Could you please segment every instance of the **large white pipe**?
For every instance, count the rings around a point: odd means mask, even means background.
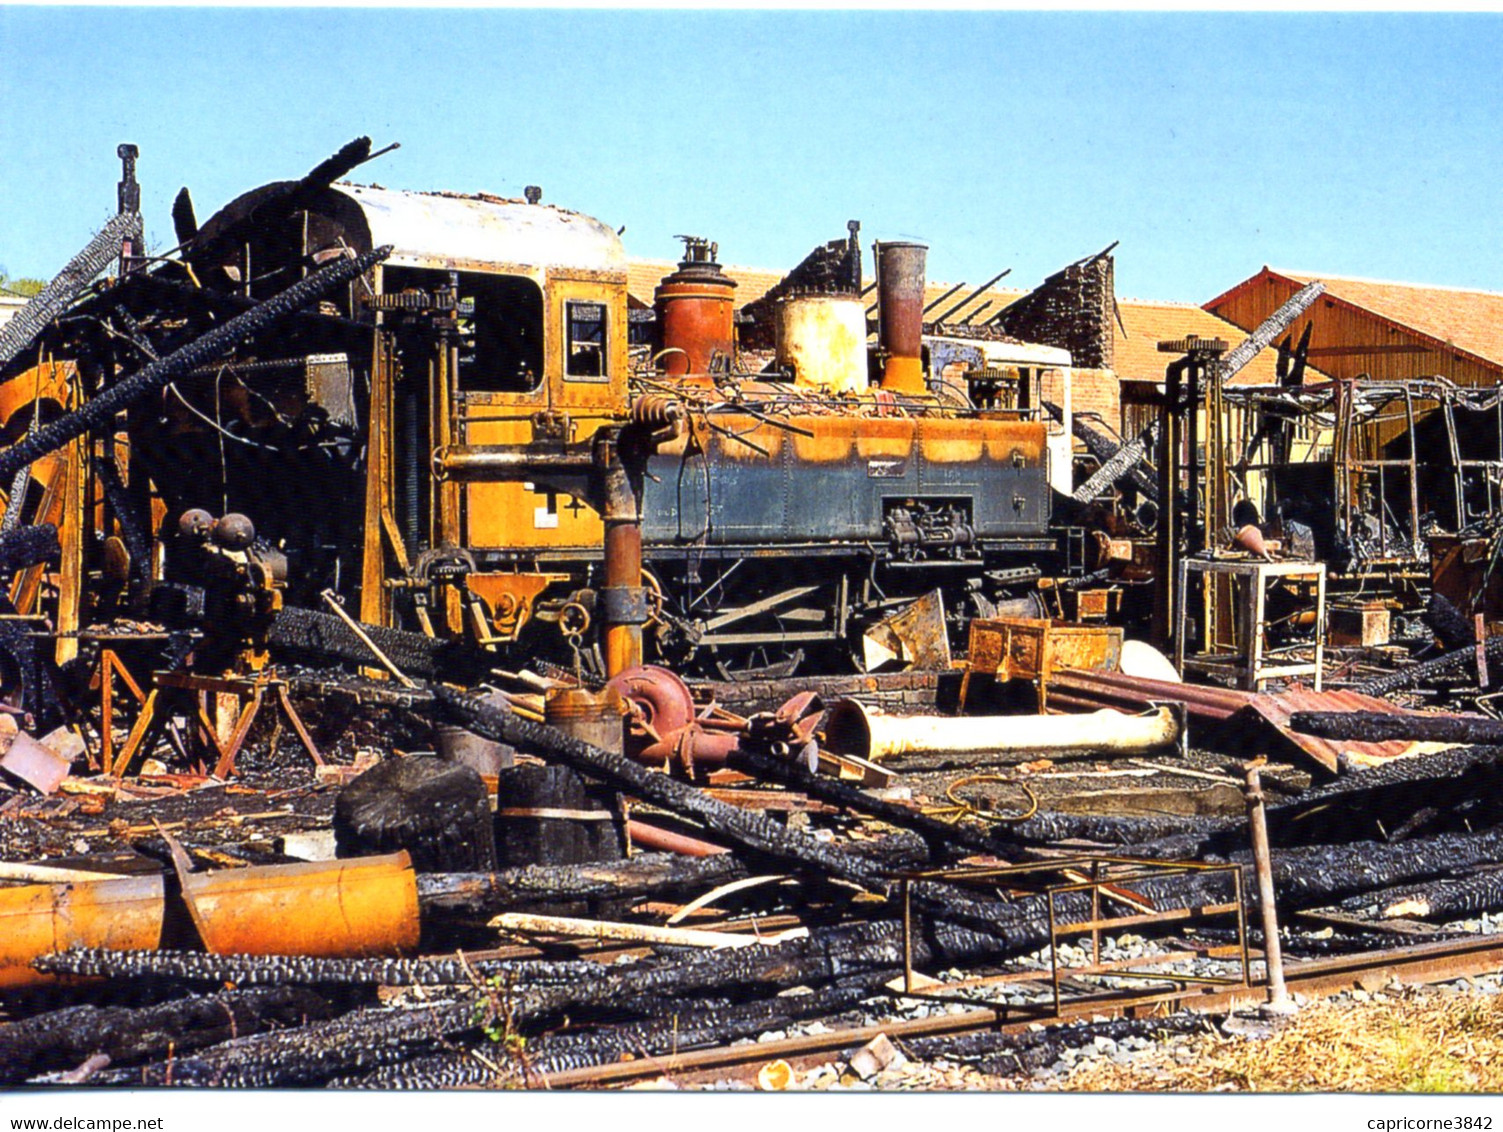
[[[887,715],[853,700],[840,700],[832,709],[825,725],[825,746],[834,753],[876,761],[900,755],[959,754],[1086,751],[1110,754],[1140,753],[1174,744],[1178,738],[1178,723],[1167,706],[1143,715],[1129,715],[1108,708],[1087,714],[969,717]]]

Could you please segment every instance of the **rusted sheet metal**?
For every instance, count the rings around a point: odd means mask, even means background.
[[[407,852],[392,855],[292,865],[261,866],[204,873],[179,872],[184,898],[204,944],[210,953],[255,955],[288,954],[321,957],[356,957],[407,954],[417,949],[420,925],[416,881]]]
[[[340,183],[332,188],[355,201],[364,215],[373,245],[393,244],[392,265],[471,270],[485,267],[534,265],[591,271],[626,272],[625,250],[615,231],[598,220],[549,205],[493,197],[402,191]]]
[[[0,889],[0,989],[39,985],[54,982],[56,977],[39,974],[29,966],[39,956],[78,947],[121,950],[154,949],[160,945],[164,916],[164,879],[160,876],[26,886]]]
[[[948,671],[952,666],[946,623],[942,589],[935,589],[894,615],[869,628],[863,636],[863,651],[866,670],[873,671],[890,662],[897,661],[904,667],[920,670]]]
[[[970,627],[970,670],[1003,679],[1049,679],[1058,669],[1116,669],[1120,664],[1124,632],[1119,628],[1096,625],[1082,625],[1044,619],[1004,617],[972,620]]]
[[[1289,725],[1291,714],[1300,711],[1371,711],[1398,715],[1413,714],[1385,700],[1350,691],[1326,691],[1317,693],[1300,685],[1295,685],[1275,696],[1265,693],[1254,697],[1249,708],[1270,724],[1283,736],[1332,772],[1338,769],[1339,758],[1343,754],[1360,765],[1372,765],[1400,757],[1446,749],[1455,745],[1397,740],[1374,742],[1325,739],[1295,731]]]
[[[1317,692],[1296,684],[1279,693],[1258,693],[1134,677],[1118,672],[1067,670],[1055,673],[1051,681],[1051,702],[1057,706],[1086,707],[1180,703],[1190,715],[1221,721],[1245,711],[1267,722],[1285,739],[1327,769],[1336,773],[1342,754],[1361,765],[1370,765],[1400,757],[1444,749],[1449,745],[1400,741],[1368,742],[1326,739],[1294,731],[1288,724],[1293,713],[1303,711],[1373,711],[1399,715],[1412,714],[1388,701],[1347,690]]]

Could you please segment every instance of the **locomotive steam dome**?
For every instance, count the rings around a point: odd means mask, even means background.
[[[655,291],[655,308],[661,335],[664,371],[674,376],[708,374],[714,355],[722,355],[727,361],[734,355],[734,294],[737,284],[723,273],[715,260],[717,245],[697,237],[679,236],[685,243],[685,256],[676,272],[663,278]]]

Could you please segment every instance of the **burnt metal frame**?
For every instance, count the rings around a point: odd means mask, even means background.
[[[1178,586],[1181,595],[1175,628],[1175,666],[1183,675],[1188,666],[1206,671],[1232,671],[1240,688],[1258,692],[1268,680],[1307,675],[1313,676],[1314,690],[1321,691],[1327,619],[1326,595],[1327,577],[1325,562],[1270,562],[1258,560],[1200,559],[1183,558],[1179,563]],[[1265,610],[1269,582],[1315,578],[1315,627],[1312,662],[1293,659],[1271,662],[1267,658],[1276,651],[1268,646]],[[1202,654],[1192,655],[1187,652],[1186,628],[1191,572],[1201,576],[1204,604],[1208,609],[1215,599],[1210,586],[1221,579],[1239,578],[1246,584],[1238,613],[1240,654],[1216,652],[1218,642],[1205,635]],[[1302,652],[1311,646],[1298,646]]]
[[[1296,388],[1232,387],[1223,392],[1227,408],[1241,408],[1242,458],[1229,472],[1267,472],[1280,464],[1269,462],[1252,463],[1262,417],[1280,407],[1289,424],[1308,419],[1332,429],[1333,437],[1329,458],[1310,463],[1328,463],[1333,467],[1337,508],[1347,530],[1358,511],[1359,479],[1376,479],[1376,499],[1385,507],[1387,468],[1405,469],[1408,475],[1410,548],[1392,544],[1386,524],[1380,527],[1380,561],[1421,562],[1419,472],[1426,464],[1411,441],[1408,456],[1394,460],[1364,452],[1364,434],[1400,420],[1412,438],[1417,422],[1434,412],[1442,415],[1452,473],[1451,489],[1460,530],[1470,525],[1463,495],[1469,472],[1503,472],[1503,460],[1463,459],[1455,420],[1458,406],[1472,412],[1493,412],[1496,418],[1500,449],[1503,453],[1503,387],[1464,388],[1440,376],[1399,381],[1359,378]],[[1503,494],[1491,476],[1482,475],[1489,515],[1503,507]],[[1428,412],[1415,402],[1433,403]],[[1393,411],[1394,403],[1402,401],[1402,411]]]
[[[1046,897],[1048,907],[1050,966],[1053,1017],[1061,1015],[1062,1003],[1059,945],[1064,934],[1089,930],[1092,943],[1092,963],[1083,967],[1065,967],[1066,976],[1080,974],[1163,982],[1176,985],[1197,984],[1234,988],[1251,987],[1251,963],[1240,865],[1178,860],[1159,860],[1099,854],[993,867],[959,866],[897,872],[903,909],[903,997],[993,1009],[1004,1016],[1010,1011],[1031,1009],[1013,1004],[991,1002],[914,988],[912,886],[914,882],[933,881],[994,890],[1000,882],[1009,888]],[[1133,971],[1125,961],[1101,962],[1100,937],[1103,928],[1206,921],[1232,914],[1237,918],[1237,943],[1208,949],[1205,954],[1210,957],[1239,956],[1241,978],[1205,976],[1155,971]],[[1110,917],[1101,915],[1102,889],[1187,873],[1229,874],[1234,899],[1218,904]],[[1091,893],[1090,920],[1059,924],[1055,898],[1069,892]],[[967,980],[958,986],[973,988],[1017,981],[1016,976],[1000,975]],[[1064,882],[1052,882],[1035,874],[1062,873]]]

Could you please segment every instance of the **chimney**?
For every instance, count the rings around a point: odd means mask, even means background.
[[[878,242],[875,246],[878,288],[878,340],[885,357],[880,387],[897,393],[920,394],[927,392],[922,369],[922,339],[926,276],[926,245],[912,242]]]

